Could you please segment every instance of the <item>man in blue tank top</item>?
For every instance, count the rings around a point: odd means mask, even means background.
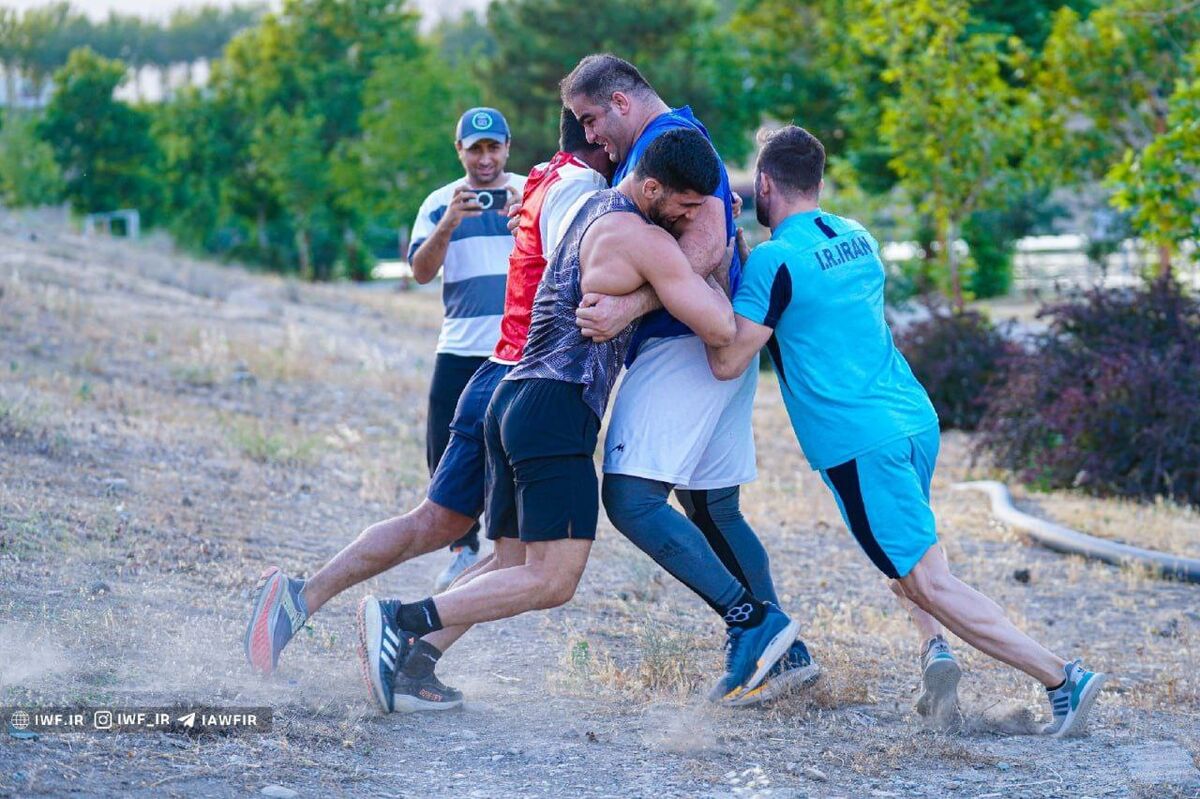
[[[391,710],[391,664],[402,660],[413,639],[444,629],[462,633],[469,625],[563,604],[572,597],[587,562],[596,529],[599,495],[593,460],[601,418],[632,337],[632,328],[604,343],[584,338],[573,317],[585,290],[622,295],[648,283],[672,312],[689,323],[703,343],[727,344],[733,332],[733,313],[725,291],[695,273],[668,229],[695,216],[718,183],[719,161],[707,140],[697,131],[672,131],[658,138],[647,150],[642,163],[615,189],[598,192],[583,203],[547,266],[535,300],[529,339],[521,361],[495,391],[487,413],[488,533],[500,547],[525,546],[523,563],[477,575],[440,595],[412,603],[366,597],[359,612],[362,666],[378,702]],[[738,625],[729,656],[728,693],[753,691],[790,647],[800,627],[774,605],[750,602],[728,609]]]
[[[709,371],[702,342],[664,309],[648,286],[625,298],[597,292],[587,295],[577,316],[584,333],[601,341],[622,329],[632,319],[650,313],[641,323],[630,351],[630,365],[614,401],[604,451],[604,506],[613,525],[651,558],[704,599],[725,620],[730,637],[739,633],[724,610],[739,595],[779,605],[765,549],[739,510],[740,485],[756,478],[756,465],[751,416],[757,380],[757,369],[748,368],[735,382],[717,381]],[[617,167],[615,181],[635,170],[652,143],[669,131],[687,130],[709,135],[688,107],[670,109],[633,64],[607,53],[584,57],[561,84],[562,100],[572,109],[592,142],[602,144]],[[706,276],[720,263],[726,242],[734,235],[733,197],[723,164],[719,186],[695,218],[672,230],[695,271]],[[820,671],[799,639],[775,668],[757,702],[813,681]],[[716,681],[709,699],[740,703],[748,697],[729,698],[723,680]],[[736,253],[728,271],[735,288],[741,267]],[[684,517],[667,502],[673,489],[688,515]]]
[[[937,416],[928,397],[894,343],[884,316],[884,270],[877,243],[859,222],[823,212],[818,205],[825,159],[822,144],[804,129],[789,125],[766,139],[757,163],[755,208],[760,222],[770,228],[773,236],[750,255],[734,304],[739,329],[733,345],[708,347],[714,375],[724,379],[736,378],[765,345],[769,350],[795,434],[809,462],[832,491],[847,526],[874,565],[888,578],[926,637],[925,650],[944,647],[939,621],[970,645],[1042,682],[1048,693],[1053,717],[1045,732],[1061,738],[1082,733],[1091,706],[1106,678],[1054,654],[1016,627],[997,604],[953,575],[937,539],[929,492],[940,441]],[[948,648],[928,659],[927,670],[936,663],[944,664],[944,677],[958,678]]]

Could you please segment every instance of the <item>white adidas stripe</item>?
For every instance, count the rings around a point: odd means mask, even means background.
[[[384,630],[384,635],[392,641],[393,645],[399,645],[399,639],[396,635],[391,628],[385,627]]]
[[[389,640],[385,639],[382,642],[383,648],[393,659],[396,655],[396,649]]]

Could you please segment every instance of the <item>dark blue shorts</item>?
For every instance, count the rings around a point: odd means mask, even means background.
[[[502,381],[489,408],[486,421],[487,473],[486,527],[489,539],[518,537],[525,542],[595,538],[599,505],[598,482],[593,459],[601,421],[583,399],[583,385],[545,379]]]
[[[477,517],[484,509],[485,467],[484,419],[488,406],[497,387],[512,367],[488,360],[479,367],[461,393],[450,428],[450,440],[435,469],[428,491],[428,498],[439,505],[469,517]]]

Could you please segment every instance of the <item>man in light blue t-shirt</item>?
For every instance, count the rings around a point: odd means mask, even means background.
[[[875,566],[886,575],[923,635],[924,692],[917,710],[946,723],[955,710],[959,668],[942,634],[942,624],[979,650],[1038,679],[1048,690],[1053,719],[1045,731],[1058,737],[1081,733],[1090,707],[1107,677],[1054,655],[1016,627],[995,603],[952,575],[936,537],[935,521],[930,505],[930,485],[939,446],[938,420],[928,396],[895,346],[884,316],[884,269],[876,240],[857,222],[822,212],[818,204],[825,158],[821,142],[800,127],[788,126],[766,139],[757,164],[755,202],[759,222],[771,229],[772,236],[746,259],[733,303],[737,319],[737,337],[731,346],[707,349],[713,373],[722,380],[740,376],[764,345],[769,350],[793,428],[806,457],[832,491],[848,527]]]

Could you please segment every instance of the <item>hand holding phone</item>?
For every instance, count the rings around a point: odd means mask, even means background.
[[[483,211],[490,211],[503,212],[508,204],[508,193],[507,189],[498,189],[494,190],[475,190],[475,200]]]

